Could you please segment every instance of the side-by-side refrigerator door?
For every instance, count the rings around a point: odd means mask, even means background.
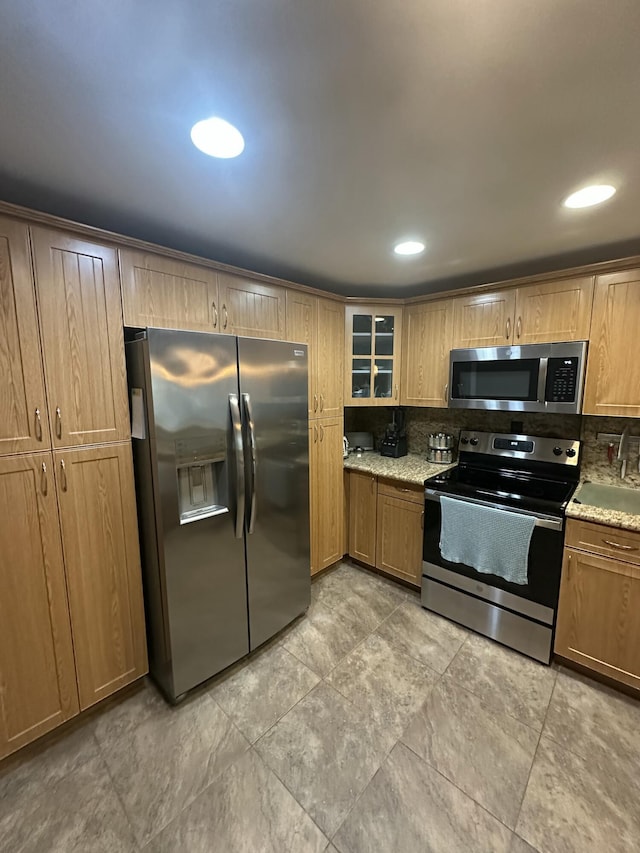
[[[307,609],[310,600],[309,477],[307,387],[307,346],[286,342],[238,338],[240,387],[245,439],[246,487],[246,542],[250,640],[251,648],[255,649]]]
[[[157,495],[162,532],[160,547],[174,697],[180,696],[249,652],[243,525],[245,477],[237,373],[237,339],[222,335],[150,328],[147,332],[153,407],[153,436],[157,466]]]

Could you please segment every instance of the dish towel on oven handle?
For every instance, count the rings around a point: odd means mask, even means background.
[[[497,575],[512,583],[523,585],[528,583],[528,559],[530,543],[535,525],[535,518],[530,516],[441,496],[441,518],[440,551],[443,559],[455,563],[463,563],[482,573]]]

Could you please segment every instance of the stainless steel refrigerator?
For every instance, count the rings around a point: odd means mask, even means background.
[[[126,346],[134,452],[151,674],[168,698],[173,701],[256,648],[305,611],[310,601],[309,495],[307,401],[307,349],[305,345],[216,334],[149,328]]]

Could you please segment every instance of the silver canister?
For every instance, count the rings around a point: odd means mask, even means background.
[[[441,464],[451,464],[454,460],[454,453],[455,439],[454,435],[449,433],[440,432],[438,433],[430,433],[428,438],[427,461],[432,463]]]

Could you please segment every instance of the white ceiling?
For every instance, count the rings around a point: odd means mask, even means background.
[[[350,294],[392,295],[484,280],[497,272],[535,271],[583,260],[599,260],[640,250],[640,4],[637,0],[281,0],[104,0],[24,0],[3,4],[0,20],[0,198],[203,255]],[[234,123],[246,137],[245,154],[231,162],[210,159],[193,148],[188,133],[193,122],[215,113]],[[598,208],[573,212],[560,207],[563,197],[584,183],[611,182],[620,188],[613,200]],[[395,240],[412,235],[425,239],[429,249],[421,258],[397,259],[391,252]]]

